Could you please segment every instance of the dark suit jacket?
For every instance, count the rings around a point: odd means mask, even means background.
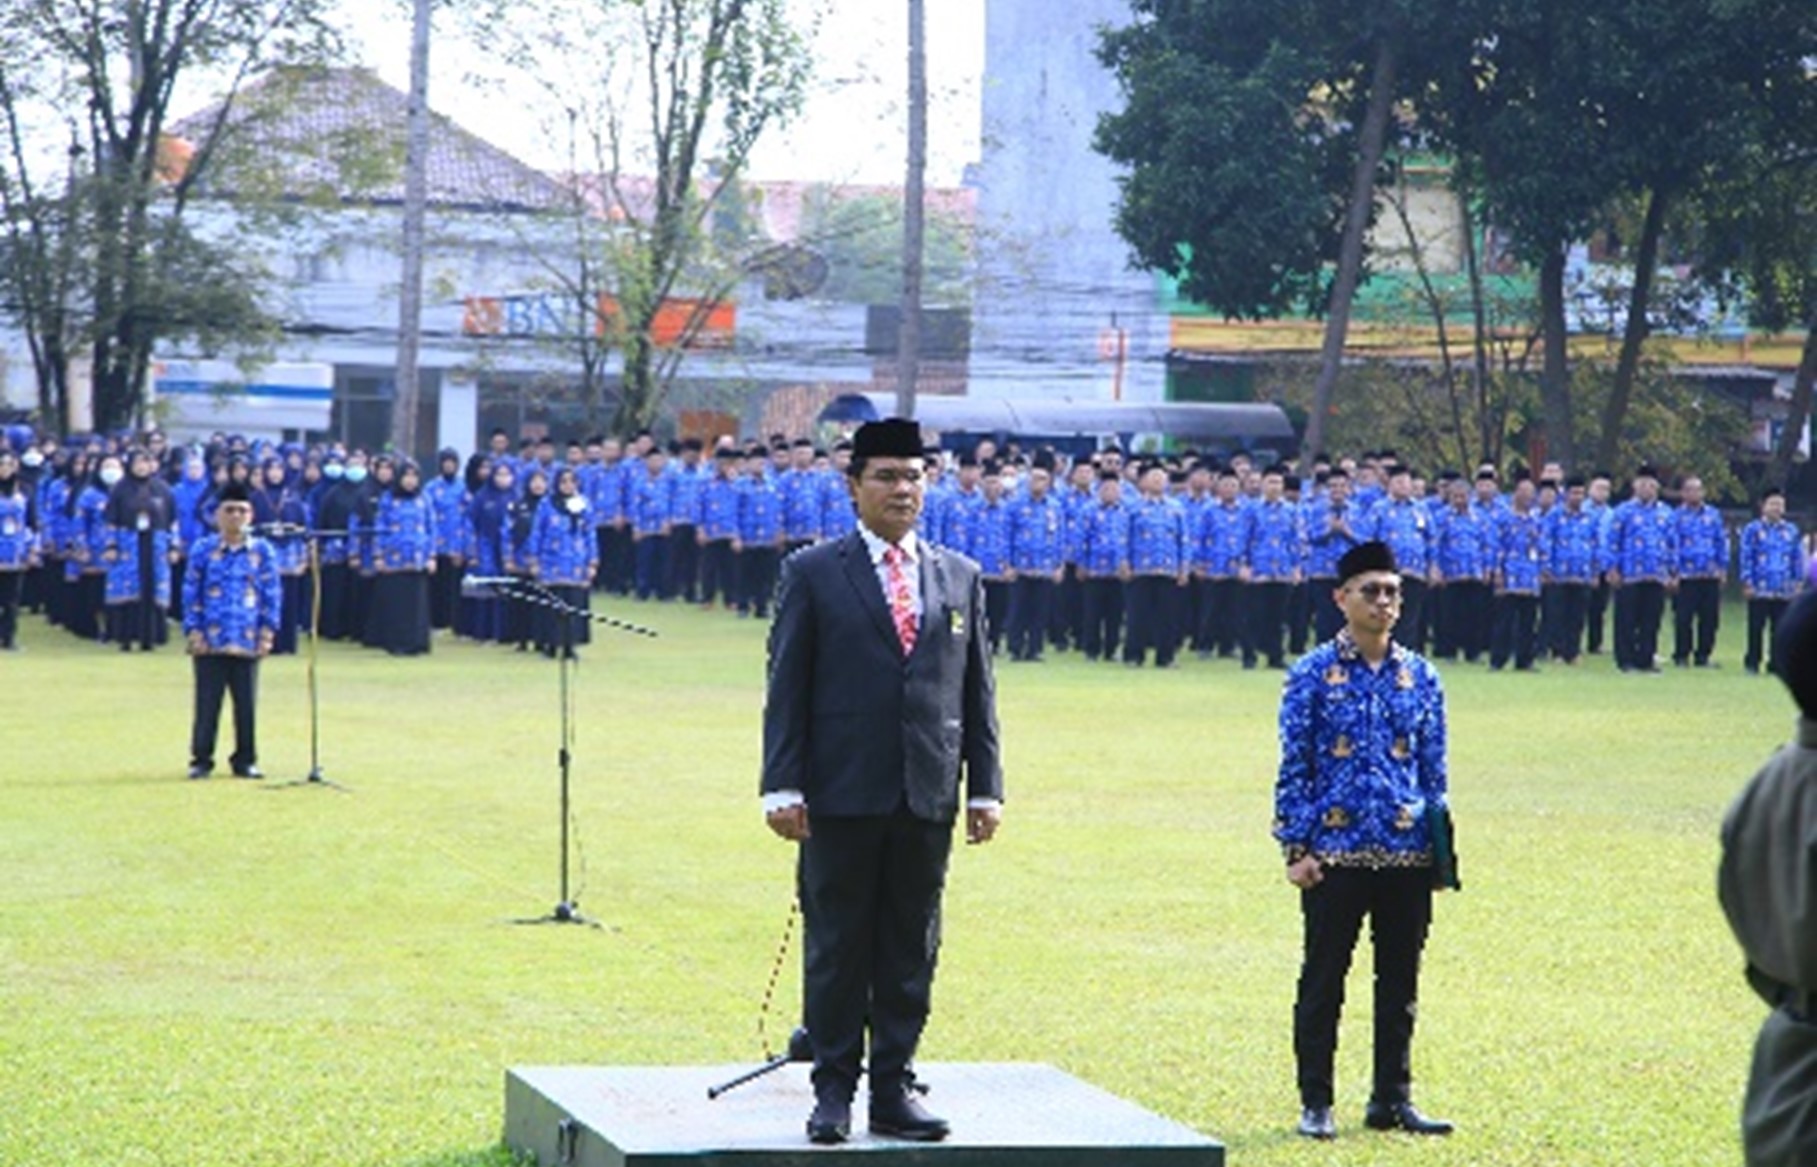
[[[919,579],[924,611],[913,654],[904,656],[873,564],[857,532],[797,552],[782,563],[777,612],[770,634],[767,697],[764,718],[763,791],[800,790],[814,816],[890,815],[904,802],[918,818],[951,821],[959,808],[961,770],[965,771],[968,798],[1003,798],[993,680],[979,567],[966,557],[920,541]]]

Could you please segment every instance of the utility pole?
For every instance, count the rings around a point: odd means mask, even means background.
[[[411,458],[416,452],[416,426],[420,396],[419,363],[427,188],[428,116],[428,65],[431,25],[431,0],[414,0],[409,102],[405,162],[405,197],[395,393],[391,428],[393,448]]]
[[[924,191],[927,147],[927,90],[924,0],[908,0],[909,26],[909,58],[908,159],[904,195],[903,284],[898,346],[897,416],[914,417],[921,339],[925,217]]]

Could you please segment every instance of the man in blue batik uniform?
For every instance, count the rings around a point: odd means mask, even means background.
[[[1138,482],[1140,496],[1128,512],[1129,581],[1125,592],[1128,615],[1127,634],[1123,656],[1125,664],[1138,668],[1153,648],[1155,668],[1171,668],[1178,645],[1177,618],[1187,566],[1186,520],[1182,503],[1166,494],[1168,471],[1158,463],[1152,462],[1142,469]]]
[[[741,614],[767,618],[771,601],[776,589],[784,536],[781,496],[766,474],[767,463],[760,453],[746,460],[746,478],[741,482],[738,497],[738,575],[740,596],[738,606]]]
[[[1805,560],[1798,526],[1784,518],[1784,494],[1776,488],[1770,488],[1762,495],[1761,517],[1744,528],[1740,542],[1739,575],[1748,609],[1748,634],[1744,666],[1749,673],[1760,672],[1763,638],[1772,638],[1789,603],[1804,583]],[[1769,666],[1776,671],[1778,666],[1769,661]]]
[[[1586,482],[1580,475],[1566,480],[1563,500],[1542,519],[1542,594],[1551,593],[1548,651],[1561,662],[1574,666],[1579,658],[1592,589],[1596,586],[1600,556],[1600,520],[1587,506]]]
[[[738,452],[730,447],[721,447],[714,452],[715,474],[700,493],[696,537],[702,549],[700,565],[702,607],[712,608],[717,599],[725,608],[744,607],[738,578],[739,510],[743,484],[737,475]]]
[[[1674,514],[1678,587],[1674,600],[1674,665],[1680,668],[1692,663],[1701,668],[1716,667],[1711,659],[1719,624],[1722,588],[1729,567],[1729,542],[1721,512],[1705,503],[1705,490],[1700,478],[1687,475],[1680,484],[1681,504]]]
[[[281,608],[281,587],[274,550],[267,541],[247,535],[252,516],[251,496],[244,485],[230,482],[220,490],[216,512],[217,534],[204,536],[191,550],[185,577],[183,627],[195,673],[195,701],[188,777],[201,780],[211,774],[223,694],[231,692],[234,707],[235,749],[230,760],[234,776],[255,779],[263,776],[257,765],[255,710],[258,660],[269,654],[275,641]]]
[[[1297,508],[1283,497],[1285,474],[1280,466],[1272,466],[1262,475],[1262,499],[1245,509],[1239,577],[1245,586],[1243,606],[1249,625],[1243,664],[1246,669],[1255,667],[1257,656],[1265,657],[1269,668],[1284,668],[1283,643],[1289,591],[1302,580],[1305,551],[1304,535]]]
[[[1198,526],[1191,534],[1194,544],[1193,567],[1206,583],[1204,618],[1208,651],[1222,658],[1234,657],[1240,645],[1248,657],[1250,650],[1244,627],[1242,600],[1244,588],[1238,576],[1242,565],[1246,520],[1246,504],[1240,499],[1241,479],[1235,468],[1225,467],[1217,474],[1214,499],[1198,514]]]
[[[1607,527],[1608,576],[1613,592],[1615,665],[1623,672],[1657,672],[1656,651],[1666,592],[1676,584],[1676,531],[1671,512],[1658,498],[1658,476],[1650,465],[1641,465],[1632,482],[1633,498],[1615,508]]]
[[[1322,642],[1334,636],[1342,625],[1342,611],[1326,600],[1336,586],[1337,564],[1344,554],[1359,543],[1358,529],[1366,526],[1366,518],[1350,499],[1350,475],[1341,467],[1335,467],[1327,475],[1324,493],[1307,502],[1303,507],[1308,548],[1307,566],[1308,586],[1316,640]]]
[[[1410,1048],[1416,1009],[1419,962],[1431,918],[1435,846],[1429,819],[1447,814],[1446,721],[1440,678],[1428,662],[1390,638],[1400,605],[1401,579],[1388,547],[1373,541],[1354,547],[1340,563],[1336,601],[1345,612],[1346,628],[1296,661],[1286,680],[1279,717],[1281,761],[1275,792],[1274,837],[1284,850],[1287,880],[1300,890],[1304,949],[1294,1013],[1294,1044],[1302,1112],[1298,1133],[1312,1138],[1334,1138],[1334,1058],[1346,976],[1363,918],[1370,917],[1375,977],[1374,1083],[1364,1120],[1369,1128],[1446,1135],[1453,1125],[1423,1115],[1411,1102]]]
[[[1495,591],[1495,618],[1490,667],[1499,672],[1512,657],[1516,670],[1532,671],[1538,651],[1537,622],[1543,571],[1543,532],[1540,516],[1534,508],[1534,483],[1523,474],[1517,479],[1508,509],[1494,530],[1495,560],[1493,583]]]
[[[1050,490],[1054,461],[1051,452],[1038,452],[1028,476],[1027,491],[1009,504],[1009,563],[1012,586],[1009,616],[1009,647],[1012,660],[1033,661],[1041,660],[1054,594],[1062,572],[1064,517],[1063,506]]]
[[[1396,640],[1417,652],[1424,651],[1422,632],[1425,626],[1425,601],[1431,566],[1433,523],[1430,510],[1423,501],[1413,497],[1413,474],[1410,468],[1396,464],[1387,471],[1388,493],[1369,510],[1360,532],[1366,539],[1385,542],[1394,554],[1402,576],[1402,616],[1395,629]]]
[[[1085,615],[1081,646],[1088,660],[1115,660],[1123,626],[1125,585],[1130,573],[1130,517],[1122,502],[1122,482],[1118,470],[1100,469],[1097,502],[1079,516],[1080,528],[1079,570],[1084,590]]]

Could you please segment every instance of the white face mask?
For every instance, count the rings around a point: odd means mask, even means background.
[[[579,515],[585,512],[587,508],[587,502],[585,498],[578,495],[567,497],[565,504],[566,508],[571,515]]]
[[[43,465],[44,457],[41,451],[34,449],[28,449],[21,457],[21,462],[25,467],[34,469]]]
[[[356,484],[362,482],[366,479],[368,471],[364,466],[356,465],[347,467],[345,472],[345,476],[348,481]]]
[[[123,477],[123,473],[120,469],[113,467],[101,469],[99,476],[100,480],[106,485],[111,487],[119,483]]]
[[[345,471],[344,465],[337,463],[327,463],[322,468],[322,473],[324,477],[330,480],[336,480],[341,478]]]

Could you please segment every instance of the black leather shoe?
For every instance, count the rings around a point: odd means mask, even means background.
[[[194,780],[207,778],[212,774],[213,766],[197,763],[190,766],[187,772],[188,778]]]
[[[851,1115],[850,1103],[848,1099],[830,1096],[825,1096],[818,1099],[815,1106],[806,1123],[806,1131],[810,1142],[823,1145],[843,1143],[849,1138]]]
[[[261,779],[266,775],[254,764],[253,766],[239,767],[234,768],[233,773],[235,777],[243,779]]]
[[[1424,1115],[1409,1101],[1391,1104],[1369,1103],[1365,1113],[1365,1125],[1371,1129],[1385,1131],[1398,1130],[1421,1135],[1447,1135],[1453,1132],[1454,1124],[1446,1120],[1430,1118]]]
[[[1337,1135],[1337,1127],[1330,1107],[1308,1107],[1303,1110],[1296,1132],[1301,1136],[1323,1140],[1335,1139]]]
[[[920,1142],[936,1142],[945,1139],[951,1131],[948,1122],[928,1112],[915,1095],[903,1087],[899,1086],[873,1093],[870,1102],[869,1127],[871,1134]]]

